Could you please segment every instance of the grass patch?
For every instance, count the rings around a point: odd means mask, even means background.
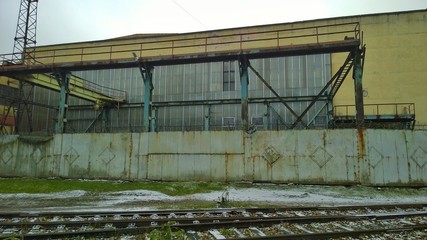
[[[180,196],[198,193],[206,193],[214,191],[224,191],[230,188],[240,189],[247,188],[255,188],[273,190],[291,190],[303,191],[309,193],[317,193],[331,196],[352,197],[381,196],[385,197],[412,196],[423,196],[427,195],[427,188],[418,189],[414,188],[370,187],[366,186],[349,186],[351,187],[337,186],[296,185],[278,184],[261,184],[239,183],[230,184],[224,183],[200,182],[139,182],[117,181],[100,181],[48,179],[14,178],[0,178],[0,193],[50,193],[77,190],[81,190],[95,193],[140,190],[148,190],[160,192],[172,196]]]
[[[204,193],[214,191],[221,191],[226,189],[228,185],[221,183],[188,182],[171,183],[159,182],[134,182],[112,181],[94,181],[72,180],[29,179],[27,178],[22,179],[8,178],[6,179],[0,179],[0,193],[48,193],[68,191],[77,190],[81,190],[91,192],[110,192],[134,190],[149,190],[156,191],[173,196],[178,196],[197,193]]]

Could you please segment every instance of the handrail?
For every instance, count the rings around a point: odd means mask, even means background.
[[[74,75],[71,77],[79,79],[82,83],[84,89],[92,91],[98,93],[102,94],[110,98],[118,100],[122,100],[126,101],[127,99],[127,93],[126,91],[112,88],[103,86],[87,80],[81,78]]]
[[[132,58],[132,52],[136,53],[138,57],[162,57],[167,56],[172,58],[184,54],[196,54],[200,55],[226,51],[233,52],[242,52],[251,48],[250,44],[263,43],[255,48],[275,48],[279,49],[291,45],[299,45],[298,41],[291,41],[312,37],[316,38],[308,43],[317,44],[324,42],[321,38],[325,36],[341,36],[341,38],[327,41],[343,41],[343,34],[350,39],[360,39],[360,24],[357,22],[346,23],[323,25],[316,26],[253,32],[228,34],[211,35],[203,37],[194,37],[186,38],[189,34],[179,34],[174,38],[170,35],[162,37],[158,40],[144,41],[146,38],[138,42],[129,43],[129,39],[121,40],[116,40],[112,39],[111,41],[121,41],[122,43],[91,46],[69,47],[65,47],[53,49],[46,49],[43,47],[36,48],[34,52],[35,56],[31,59],[37,64],[51,64],[65,61],[60,58],[67,58],[66,62],[83,62],[93,58],[97,60],[113,60],[122,59],[124,54],[128,58]],[[3,64],[6,56],[10,54],[0,56],[1,64]],[[330,28],[338,28],[331,31]],[[150,55],[150,52],[157,52],[155,53]],[[187,49],[187,52],[181,53]]]
[[[408,115],[415,115],[415,103],[384,103],[380,104],[364,104],[364,109],[365,115],[373,115],[377,116],[384,115],[393,115],[397,116]],[[355,116],[356,112],[355,105],[336,105],[333,112],[335,117],[344,117]]]

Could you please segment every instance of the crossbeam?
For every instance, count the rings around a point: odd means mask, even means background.
[[[73,75],[71,75],[70,78],[69,95],[76,97],[92,102],[97,103],[101,102],[112,103],[121,103],[126,101],[126,92],[118,90],[106,88],[84,80],[83,79]],[[60,91],[60,87],[56,77],[46,74],[22,74],[13,76],[11,77],[17,80],[22,81],[55,91]],[[100,92],[104,89],[110,93],[109,95]]]

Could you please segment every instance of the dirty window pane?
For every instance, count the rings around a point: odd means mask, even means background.
[[[234,65],[232,61],[228,61],[223,63],[223,91],[235,91],[235,72]]]

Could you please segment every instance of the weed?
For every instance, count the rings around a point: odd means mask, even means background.
[[[164,224],[160,229],[156,229],[151,231],[148,235],[148,238],[151,240],[169,240],[176,239],[181,240],[188,239],[186,235],[184,230],[176,228],[174,229],[168,224]]]
[[[160,192],[172,196],[179,196],[197,193],[204,193],[212,191],[222,191],[227,188],[227,184],[217,183],[189,182],[170,183],[158,182],[134,182],[112,181],[96,181],[74,180],[43,179],[17,178],[0,179],[0,193],[47,193],[67,191],[80,190],[91,192],[109,192],[135,190],[148,190]]]

